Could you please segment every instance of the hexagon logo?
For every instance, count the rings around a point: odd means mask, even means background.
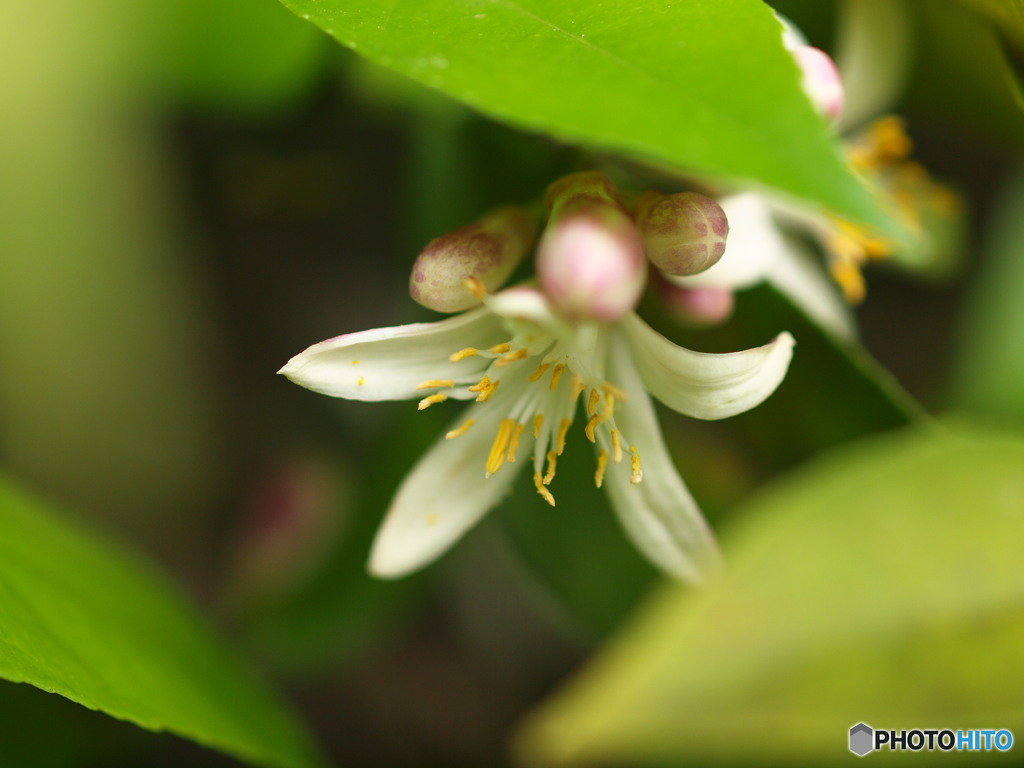
[[[858,756],[863,757],[873,750],[873,728],[862,722],[850,728],[849,733],[849,750]]]

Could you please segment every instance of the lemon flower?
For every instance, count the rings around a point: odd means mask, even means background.
[[[786,332],[765,346],[729,354],[700,353],[674,345],[631,312],[615,323],[567,322],[538,288],[521,285],[487,296],[477,284],[482,306],[440,321],[364,331],[322,341],[291,359],[280,372],[294,382],[325,395],[363,401],[418,399],[420,410],[449,399],[474,401],[414,467],[398,489],[372,549],[369,570],[380,577],[399,577],[435,560],[501,500],[520,468],[530,465],[536,490],[551,506],[555,504],[552,482],[576,418],[584,421],[583,434],[597,449],[594,483],[604,489],[626,532],[652,563],[680,578],[696,582],[717,567],[718,553],[710,531],[668,454],[648,391],[673,410],[701,419],[722,419],[755,407],[775,390],[787,372],[794,339]]]

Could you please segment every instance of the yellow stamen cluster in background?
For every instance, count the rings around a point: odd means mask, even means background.
[[[924,167],[909,158],[914,147],[901,117],[887,116],[874,121],[856,138],[848,143],[847,154],[853,167],[864,175],[875,188],[881,199],[901,220],[909,230],[919,236],[922,230],[921,214],[922,206],[932,205],[936,211],[950,215],[956,212],[957,198],[953,193],[933,181]],[[869,261],[890,257],[897,246],[892,242],[874,235],[868,230],[850,222],[836,219],[824,244],[829,254],[831,274],[841,288],[847,301],[856,305],[864,299],[866,289],[861,269]]]

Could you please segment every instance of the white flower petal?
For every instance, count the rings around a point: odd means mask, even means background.
[[[697,418],[711,420],[725,418],[753,408],[767,398],[779,385],[787,372],[794,344],[793,337],[785,331],[767,345],[743,351],[723,354],[696,352],[676,345],[655,331],[634,314],[624,319],[622,325],[632,349],[633,358],[648,390],[665,405],[681,413]]]
[[[331,396],[364,401],[400,400],[422,397],[430,393],[417,389],[417,385],[427,380],[456,380],[470,377],[486,368],[490,361],[480,357],[470,357],[453,364],[448,356],[466,347],[487,348],[503,340],[501,319],[483,307],[433,323],[421,323],[376,329],[344,335],[315,344],[291,359],[279,372],[294,382],[313,391]]]
[[[489,479],[485,475],[485,463],[499,424],[506,412],[488,403],[471,406],[453,428],[463,424],[466,418],[473,418],[475,423],[465,434],[450,440],[442,438],[418,462],[400,486],[374,542],[369,563],[370,573],[383,578],[398,578],[430,563],[442,554],[499,502],[522,467],[529,464],[524,458],[529,456],[533,438],[528,430],[522,434],[515,463],[507,463]]]
[[[626,391],[627,400],[615,407],[616,424],[625,438],[637,449],[643,472],[642,483],[632,484],[629,454],[617,465],[609,460],[604,480],[604,487],[624,528],[639,549],[657,566],[676,577],[693,582],[704,581],[720,568],[720,556],[712,534],[695,502],[682,481],[666,449],[651,401],[629,357],[629,351],[623,337],[612,338],[609,365],[610,379]],[[607,436],[600,430],[602,447],[611,454]]]
[[[850,340],[857,338],[854,317],[849,304],[841,296],[836,286],[821,268],[820,260],[816,258],[803,247],[791,242],[786,257],[779,261],[767,280],[784,294],[812,320],[824,329],[837,337]]]
[[[729,229],[725,251],[720,260],[710,268],[696,275],[683,277],[665,276],[672,282],[684,288],[715,287],[738,289],[750,286],[763,280],[773,269],[776,263],[786,253],[786,245],[775,223],[766,198],[757,193],[741,193],[723,199],[719,202],[728,219]]]

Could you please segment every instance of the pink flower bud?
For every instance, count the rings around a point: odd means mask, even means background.
[[[703,327],[718,325],[730,317],[734,307],[734,294],[729,288],[717,287],[686,288],[664,281],[658,288],[663,301],[672,313],[682,322],[692,326]]]
[[[725,251],[729,226],[725,213],[717,202],[705,196],[691,192],[669,195],[647,192],[637,201],[635,209],[636,218],[646,255],[657,268],[667,275],[688,276],[703,272],[718,262]]]
[[[600,173],[571,174],[549,186],[546,202],[550,212],[548,225],[541,239],[537,255],[537,273],[541,285],[559,311],[571,321],[594,320],[613,323],[635,308],[645,283],[646,271],[640,237],[632,221],[623,209],[611,182]]]
[[[800,45],[793,48],[790,52],[803,74],[802,87],[818,111],[832,121],[837,120],[842,112],[844,101],[844,88],[838,71],[834,62],[824,51],[809,45]]]
[[[465,281],[474,276],[489,292],[500,288],[533,244],[536,233],[532,218],[524,208],[506,205],[486,215],[476,222],[444,234],[428,243],[415,260],[410,280],[410,293],[413,299],[425,307],[441,312],[460,312],[479,304],[480,299],[465,287]]]

